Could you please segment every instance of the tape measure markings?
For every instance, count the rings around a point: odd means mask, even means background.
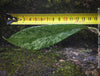
[[[11,14],[11,16],[19,18],[18,19],[18,21],[16,22],[11,23],[11,25],[13,25],[18,24],[16,25],[20,24],[24,25],[23,24],[25,25],[26,24],[34,25],[35,24],[62,24],[60,23],[65,24],[98,24],[99,23],[100,25],[100,19],[98,19],[98,14],[96,13],[80,13],[76,14]]]

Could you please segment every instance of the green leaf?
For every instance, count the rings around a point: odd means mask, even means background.
[[[89,50],[83,50],[83,52],[89,52]]]
[[[73,24],[75,25],[69,24],[60,24],[58,25],[48,25],[42,26],[44,25],[40,26],[35,26],[28,28],[27,28],[16,33],[9,38],[7,39],[6,40],[11,43],[17,45],[15,46],[19,46],[23,48],[34,50],[38,50],[45,47],[49,47],[49,46],[59,42],[64,39],[79,31],[84,28],[86,28],[86,27],[85,25],[81,25]]]

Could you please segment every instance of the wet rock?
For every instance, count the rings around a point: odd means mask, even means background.
[[[78,56],[80,54],[77,52],[73,52],[74,55]]]
[[[87,60],[90,61],[92,61],[96,58],[93,56],[89,56]]]
[[[96,71],[94,71],[97,68],[98,61],[97,61],[98,59],[97,53],[94,53],[92,52],[92,49],[84,49],[84,48],[78,48],[77,50],[76,48],[65,48],[64,52],[63,53],[65,55],[66,58],[66,61],[72,61],[74,63],[79,66],[82,67],[83,70],[87,76],[96,76],[96,74],[95,73],[96,73]],[[83,50],[88,50],[88,52],[85,52]],[[60,54],[62,53],[60,52]],[[95,72],[95,73],[94,73]],[[95,75],[94,74],[95,74]]]
[[[83,60],[84,62],[88,60],[86,59],[85,57]]]
[[[66,60],[60,59],[59,62],[64,62]]]
[[[97,71],[96,70],[96,69],[92,71],[92,76],[99,76]]]
[[[0,71],[0,76],[6,76],[6,71],[4,70],[5,71]]]
[[[91,72],[90,71],[86,71],[85,74],[88,76],[92,76]]]

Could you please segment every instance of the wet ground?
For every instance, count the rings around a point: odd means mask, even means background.
[[[17,67],[15,71],[13,72],[17,74],[18,75],[10,75],[13,76],[29,76],[27,72],[30,71],[29,73],[32,73],[32,69],[33,71],[35,66],[36,69],[37,67],[36,71],[39,67],[41,69],[37,71],[41,71],[44,70],[44,72],[39,75],[40,76],[52,76],[53,73],[57,71],[57,69],[62,68],[62,67],[61,63],[64,62],[72,62],[72,64],[70,67],[73,68],[72,66],[73,65],[79,66],[83,73],[84,71],[85,75],[80,75],[83,76],[98,76],[97,66],[98,64],[98,53],[93,51],[93,49],[79,48],[68,47],[66,48],[61,48],[53,47],[55,48],[43,49],[41,50],[42,52],[38,54],[31,54],[31,55],[29,54],[33,52],[22,52],[24,53],[22,54],[20,54],[22,50],[17,48],[16,49],[14,53],[15,53],[16,53],[16,57],[13,53],[11,52],[12,51],[3,53],[2,52],[2,50],[0,55],[1,59],[0,63],[4,62],[7,66],[5,67],[7,67],[11,66],[9,67],[12,67],[7,69],[10,70],[12,69],[14,65],[12,65],[12,63],[16,64],[15,61],[17,61],[16,58],[20,61],[20,62],[19,66],[23,67],[20,69],[20,67]],[[0,71],[0,76],[11,76],[6,72],[6,68],[5,70]],[[5,55],[3,56],[9,55],[5,58],[3,59],[4,61],[2,61],[2,56],[3,58],[2,54]],[[34,75],[38,76],[37,74],[39,72],[35,72],[31,75]],[[10,61],[13,59],[9,56],[13,56],[14,58],[14,59],[11,63]],[[31,60],[32,59],[37,59],[34,61],[30,62]],[[8,50],[13,50],[13,48],[8,48]],[[25,57],[25,60],[21,59],[21,58]],[[7,60],[8,58],[8,60],[9,61],[5,62],[5,59]],[[4,49],[0,49],[3,50],[7,50],[6,48]],[[61,55],[56,57],[56,53],[57,55]],[[74,66],[74,70],[73,72],[75,71],[75,67]],[[43,54],[44,55],[39,55],[39,54]],[[18,55],[17,54],[17,52],[19,52]],[[12,59],[9,59],[10,57]],[[19,57],[20,59],[20,60],[18,59]],[[2,67],[2,66],[0,67],[1,69]],[[54,52],[55,54],[52,53]],[[22,64],[24,63],[25,65]],[[66,75],[61,75],[64,76]],[[6,55],[4,54],[6,53]],[[28,57],[28,61],[27,59]],[[55,74],[54,76],[56,76]],[[59,74],[58,76],[60,76]],[[73,76],[72,74],[71,76]],[[25,53],[25,56],[24,54]],[[27,56],[28,55],[30,56]],[[34,58],[31,58],[32,57]],[[41,62],[42,61],[44,62]],[[10,65],[7,65],[8,64]],[[49,65],[51,66],[48,66]],[[23,68],[25,69],[22,69]]]
[[[57,53],[62,54],[66,57],[64,60],[65,61],[71,61],[75,64],[79,66],[80,66],[87,76],[98,76],[97,68],[98,62],[98,53],[92,51],[94,50],[90,49],[78,48],[65,48],[63,52],[59,51],[57,51]]]

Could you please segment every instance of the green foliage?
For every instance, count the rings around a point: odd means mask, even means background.
[[[54,3],[61,3],[61,0],[53,0]]]
[[[89,50],[83,50],[83,52],[89,52]]]
[[[49,47],[49,46],[61,41],[62,40],[81,30],[82,29],[86,28],[86,26],[80,25],[75,25],[77,24],[73,25],[69,24],[71,25],[61,24],[59,25],[52,25],[42,26],[38,26],[27,28],[18,32],[10,37],[10,38],[7,39],[7,41],[11,43],[17,45],[15,46],[19,46],[23,48],[34,50],[38,50],[45,47]]]
[[[70,0],[65,0],[66,3],[70,3]]]
[[[2,6],[9,3],[11,1],[9,0],[0,0],[0,6]]]
[[[75,4],[78,5],[81,3],[79,1],[75,1]]]

